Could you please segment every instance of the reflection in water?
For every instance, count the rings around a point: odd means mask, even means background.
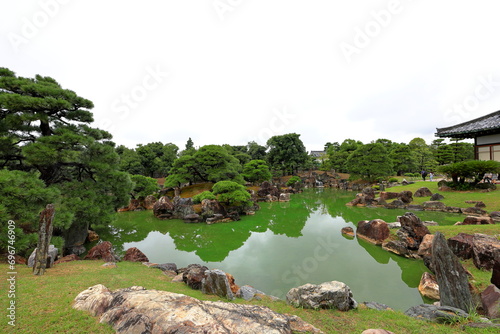
[[[111,241],[119,251],[135,246],[145,253],[152,262],[174,262],[180,267],[193,263],[203,264],[210,268],[218,268],[232,274],[239,285],[249,284],[265,292],[282,298],[290,288],[307,283],[317,284],[334,280],[341,281],[350,286],[357,302],[376,301],[404,311],[411,306],[422,303],[422,298],[416,288],[425,267],[421,261],[409,260],[384,251],[379,247],[366,242],[343,237],[340,231],[345,226],[354,227],[359,220],[380,218],[390,222],[396,220],[396,216],[404,214],[404,210],[373,209],[348,207],[344,204],[353,198],[353,193],[326,189],[319,192],[311,190],[292,196],[290,203],[261,203],[261,210],[253,216],[245,216],[238,222],[209,225],[203,224],[186,224],[179,220],[156,220],[150,212],[138,212],[118,213],[118,218],[110,232],[100,231],[101,239]],[[430,219],[422,213],[417,214],[424,220],[437,220],[446,215],[433,213]]]

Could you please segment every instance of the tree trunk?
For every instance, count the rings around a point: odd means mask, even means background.
[[[43,275],[47,266],[48,251],[53,229],[53,220],[55,212],[54,205],[52,204],[48,204],[45,209],[41,212],[39,222],[39,235],[36,254],[35,255],[35,262],[33,268],[33,275]]]

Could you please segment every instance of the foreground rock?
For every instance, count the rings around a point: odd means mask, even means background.
[[[287,293],[286,298],[288,303],[295,307],[300,307],[312,309],[337,309],[341,311],[348,311],[357,308],[357,303],[353,298],[350,288],[344,283],[336,281],[329,282],[325,282],[319,285],[307,284],[292,289]]]
[[[463,310],[473,309],[473,302],[469,287],[467,273],[461,264],[459,260],[448,247],[446,239],[442,233],[436,232],[432,245],[432,268],[435,274],[439,286],[441,305],[454,307]]]
[[[73,308],[89,312],[94,316],[100,317],[100,322],[111,324],[117,333],[260,333],[285,333],[304,332],[321,333],[321,331],[295,316],[279,314],[266,307],[219,302],[200,301],[194,298],[179,294],[164,291],[148,290],[142,287],[133,287],[112,292],[103,285],[96,285],[80,293],[75,299]]]

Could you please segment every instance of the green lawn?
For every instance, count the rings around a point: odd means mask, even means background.
[[[205,300],[219,300],[214,296],[203,295],[200,291],[192,290],[181,283],[174,283],[159,270],[150,268],[138,263],[120,262],[117,268],[102,268],[102,261],[78,261],[58,265],[48,270],[44,276],[33,276],[31,269],[21,265],[17,266],[16,292],[17,318],[15,332],[22,333],[114,333],[110,326],[98,323],[98,319],[84,312],[71,309],[72,302],[78,293],[93,285],[100,283],[111,289],[123,288],[138,285],[151,289],[165,290],[188,295]],[[399,334],[409,333],[463,333],[460,324],[450,325],[440,325],[412,319],[399,312],[388,311],[380,312],[361,307],[354,311],[346,312],[331,310],[317,311],[293,308],[284,302],[273,302],[266,300],[251,302],[255,304],[267,306],[278,312],[295,314],[327,333],[360,333],[367,328],[383,328]],[[3,320],[0,326],[0,333],[14,332],[7,322],[6,317],[2,316]],[[1,308],[5,312],[8,302],[7,293],[2,293],[0,299]],[[477,330],[467,329],[465,333],[498,333],[498,329],[494,330]],[[6,280],[2,280],[0,287],[1,291],[7,291]],[[0,267],[6,274],[9,270],[3,263]],[[235,300],[239,303],[248,303],[241,300]]]
[[[438,190],[438,182],[422,181],[418,181],[413,184],[405,186],[397,186],[385,189],[386,191],[393,192],[400,192],[406,190],[412,191],[413,193],[421,187],[428,187],[432,193],[439,193],[445,197],[442,202],[449,206],[464,208],[474,206],[474,204],[468,204],[464,202],[468,200],[480,201],[484,202],[486,206],[484,209],[489,212],[494,211],[500,211],[500,188],[496,190],[488,192],[479,191],[454,191],[442,192]],[[421,204],[426,201],[430,201],[430,197],[413,197],[413,201],[412,204]]]

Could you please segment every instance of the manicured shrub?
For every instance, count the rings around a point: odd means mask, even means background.
[[[293,186],[297,183],[301,182],[301,178],[297,176],[292,176],[286,183],[287,186]]]
[[[204,192],[198,194],[194,196],[193,197],[192,199],[194,204],[196,204],[201,203],[204,199],[215,200],[216,198],[216,197],[212,192],[208,191],[204,191]]]

